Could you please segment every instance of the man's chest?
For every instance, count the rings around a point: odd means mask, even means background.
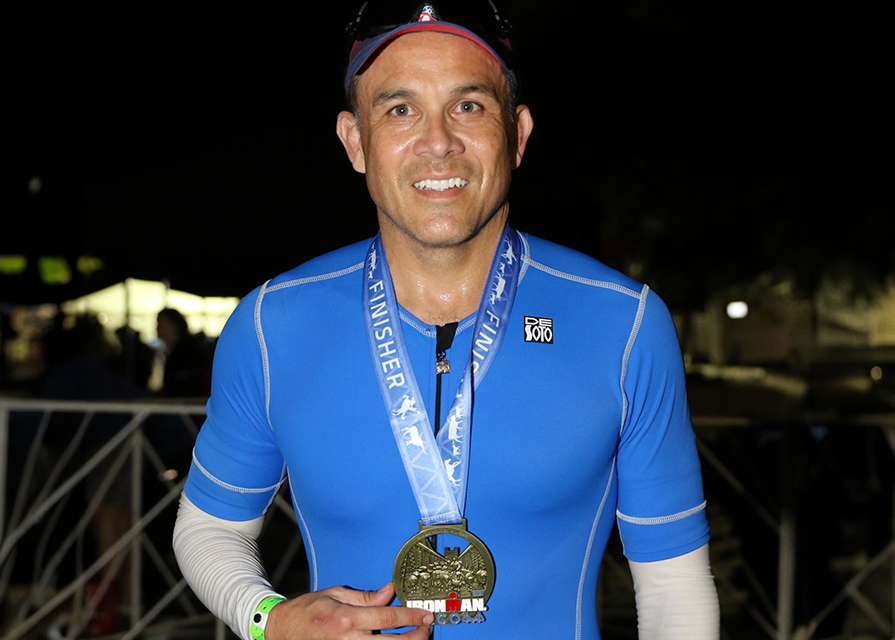
[[[515,511],[560,507],[595,488],[614,456],[621,418],[615,344],[600,346],[592,335],[581,341],[565,339],[563,343],[529,342],[524,318],[514,319],[496,359],[474,394],[471,411],[468,490],[470,506]],[[349,513],[380,517],[390,509],[414,504],[398,446],[425,447],[425,442],[411,428],[394,433],[377,381],[365,335],[350,324],[315,341],[286,340],[270,347],[270,416],[296,492],[303,496],[303,509],[336,517]],[[471,327],[459,333],[447,355],[451,373],[438,375],[435,337],[411,329],[405,333],[413,373],[430,423],[435,423],[436,396],[440,397],[440,420],[445,420],[475,341]]]

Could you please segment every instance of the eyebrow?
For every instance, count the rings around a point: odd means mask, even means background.
[[[451,92],[453,96],[458,97],[476,93],[485,94],[489,96],[498,102],[500,102],[500,98],[496,89],[490,85],[476,84],[469,84],[455,87]]]
[[[454,87],[450,92],[455,99],[468,95],[478,93],[487,95],[500,103],[500,97],[496,89],[490,85],[478,84],[468,84]],[[378,94],[373,101],[372,105],[376,107],[395,100],[405,100],[416,96],[417,92],[407,88],[398,88],[396,89],[383,91]]]
[[[385,103],[395,100],[403,100],[415,96],[416,92],[406,89],[396,89],[394,90],[389,90],[381,92],[376,96],[372,103],[374,107],[379,106]]]

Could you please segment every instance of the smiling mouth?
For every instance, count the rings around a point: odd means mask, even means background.
[[[412,185],[419,190],[445,191],[456,188],[461,188],[467,185],[468,181],[461,178],[452,177],[454,178],[439,180],[426,179],[415,183]]]

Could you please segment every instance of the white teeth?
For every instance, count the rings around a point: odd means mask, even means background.
[[[421,190],[429,190],[444,191],[451,188],[459,188],[468,184],[468,181],[461,178],[450,178],[448,179],[438,180],[426,179],[413,184],[414,187]]]

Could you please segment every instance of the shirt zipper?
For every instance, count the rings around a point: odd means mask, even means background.
[[[451,347],[458,323],[450,323],[436,328],[436,392],[433,428],[436,436],[441,425],[441,400],[442,374],[446,373],[450,373],[450,363],[446,356],[446,351]]]

